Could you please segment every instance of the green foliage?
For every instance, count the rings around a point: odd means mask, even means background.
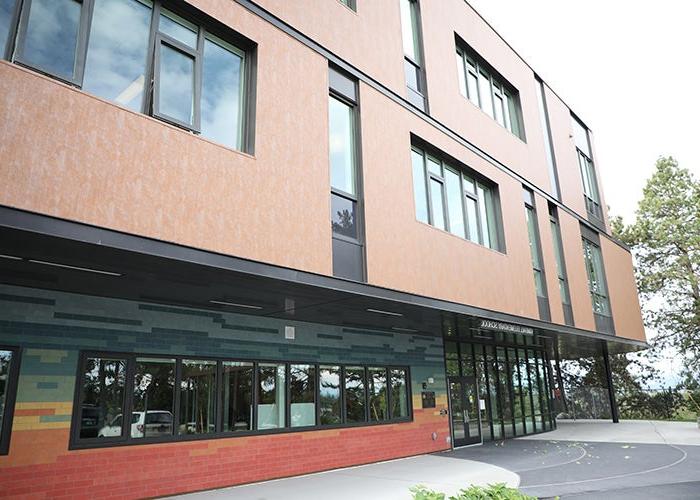
[[[613,219],[613,229],[616,235],[631,247],[636,261],[636,274],[646,325],[658,332],[653,342],[656,349],[672,347],[684,354],[686,369],[696,378],[700,378],[700,182],[686,169],[680,167],[672,157],[657,160],[656,170],[645,186],[636,214],[637,218],[634,224],[625,227],[619,219]]]
[[[509,487],[502,483],[489,485],[487,487],[475,486],[471,486],[462,490],[455,496],[450,496],[447,500],[536,500],[536,497],[527,496],[516,489]],[[445,500],[446,494],[427,489],[423,484],[409,488],[415,500]]]
[[[618,401],[621,418],[626,419],[675,420],[679,412],[683,410],[686,405],[686,400],[681,392],[676,388],[669,388],[664,390],[651,392],[639,391],[625,396]]]

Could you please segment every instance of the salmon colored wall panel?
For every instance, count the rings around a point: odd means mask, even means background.
[[[595,324],[583,254],[582,241],[579,221],[560,209],[559,216],[563,246],[569,284],[575,327],[595,331]]]
[[[262,22],[256,21],[261,55],[258,60],[256,154],[255,158],[222,147],[145,116],[131,112],[5,62],[0,62],[0,185],[0,204],[219,252],[320,273],[331,273],[327,115],[327,90],[327,61]],[[300,71],[304,79],[295,78]]]
[[[451,128],[544,190],[549,191],[549,181],[536,98],[533,72],[479,16],[468,4],[461,0],[446,0],[436,4],[425,1],[422,13],[429,103],[431,114]],[[495,69],[519,91],[527,142],[517,137],[460,94],[455,59],[455,33]]]
[[[633,266],[632,259],[628,252],[615,243],[605,238],[601,238],[601,250],[603,255],[610,302],[617,336],[637,340],[646,341],[646,336],[642,319]]]
[[[576,154],[576,147],[574,141],[570,110],[545,84],[545,91],[552,134],[553,144],[557,166],[557,171],[560,184],[561,201],[583,218],[587,217],[583,196],[583,189],[581,175]]]
[[[398,0],[356,0],[357,6],[356,13],[336,0],[257,0],[258,4],[338,56],[351,62],[352,65],[379,81],[402,97],[406,95],[400,15]]]
[[[400,107],[386,100],[364,84],[361,88],[364,179],[368,277],[371,284],[412,292],[419,294],[535,318],[538,316],[522,202],[521,185],[505,174],[417,118],[406,119]],[[507,255],[485,248],[416,220],[410,152],[410,136],[411,132],[495,182],[499,185],[507,249]]]
[[[535,199],[539,229],[547,288],[552,323],[565,324],[561,298],[553,239],[549,215],[549,207],[546,199],[539,195],[535,194]]]

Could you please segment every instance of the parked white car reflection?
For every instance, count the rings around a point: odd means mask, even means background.
[[[133,412],[131,422],[131,437],[135,438],[150,437],[155,437],[172,434],[173,417],[171,412],[154,410],[146,412]],[[122,415],[119,414],[107,425],[100,429],[97,437],[117,437],[121,435],[122,429]]]

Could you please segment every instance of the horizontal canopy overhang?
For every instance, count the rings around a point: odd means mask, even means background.
[[[266,264],[5,207],[0,207],[0,283],[141,301],[209,309],[316,323],[442,336],[445,328],[474,326],[476,318],[490,320],[530,328],[537,334],[557,338],[564,353],[594,349],[606,340],[611,353],[636,351],[648,347],[646,343],[593,332],[351,281]]]

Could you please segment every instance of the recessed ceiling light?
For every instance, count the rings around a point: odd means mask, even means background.
[[[2,258],[10,260],[23,260],[22,257],[14,256],[10,255],[0,254],[0,258]]]
[[[400,332],[413,333],[415,333],[419,331],[417,330],[408,328],[392,327],[392,330]]]
[[[366,311],[378,314],[381,314],[390,316],[401,317],[404,315],[400,313],[399,313],[381,310],[369,308]]]
[[[261,306],[252,305],[237,303],[228,302],[224,301],[210,300],[209,302],[213,304],[228,306],[241,308],[252,309],[258,310],[263,309]]]
[[[88,272],[105,275],[118,277],[123,275],[122,274],[113,272],[95,269],[75,266],[64,264],[39,260],[29,259],[29,262],[44,265],[69,269]]]

